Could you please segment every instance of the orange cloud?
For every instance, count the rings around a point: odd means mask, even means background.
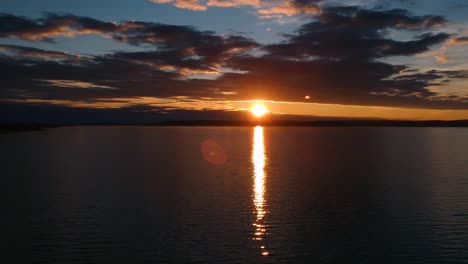
[[[176,7],[185,9],[189,9],[195,11],[204,11],[207,9],[206,6],[202,5],[199,0],[176,0],[175,5]]]
[[[447,53],[449,46],[458,45],[464,45],[468,44],[468,37],[461,37],[457,38],[453,38],[447,41],[440,49],[439,53],[434,57],[437,62],[442,63],[447,63],[448,61]]]
[[[300,3],[296,1],[286,1],[288,2],[283,2],[265,9],[259,9],[259,14],[267,16],[281,15],[292,16],[302,14],[316,15],[321,13],[321,8],[317,4],[312,2],[308,3]]]
[[[230,7],[249,6],[260,7],[261,3],[261,1],[259,0],[208,0],[207,4],[208,6],[221,7],[227,8]]]
[[[436,61],[438,61],[440,63],[447,63],[448,61],[448,59],[445,52],[444,52],[440,54],[435,56]]]
[[[215,7],[232,8],[244,6],[250,6],[256,8],[262,17],[292,16],[302,14],[308,14],[312,15],[319,14],[321,10],[317,3],[323,0],[298,1],[298,0],[265,1],[259,0],[203,0],[205,1],[197,0],[150,0],[151,2],[159,4],[165,4],[170,3],[179,8],[187,9],[195,11],[203,11],[207,10],[207,7]]]
[[[173,3],[174,5],[175,6],[182,9],[188,9],[194,11],[204,11],[207,9],[206,6],[200,3],[200,0],[149,0],[152,2],[160,4],[163,3]]]
[[[452,45],[461,45],[468,44],[468,37],[461,37],[459,38],[451,39],[448,43]]]
[[[100,85],[93,83],[81,81],[71,80],[40,80],[47,83],[52,86],[58,87],[71,88],[94,89],[112,89],[112,90],[116,89],[116,88],[104,85]]]

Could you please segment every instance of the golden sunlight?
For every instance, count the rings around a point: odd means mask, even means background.
[[[266,160],[264,140],[263,127],[257,125],[254,129],[252,154],[253,172],[254,181],[253,184],[253,203],[255,207],[255,222],[252,224],[255,228],[253,239],[261,243],[260,249],[263,256],[268,256],[269,254],[262,240],[267,233],[266,226],[264,223],[264,218],[267,213],[265,195],[266,186],[265,185],[266,176],[265,169]]]
[[[256,117],[261,117],[267,113],[269,112],[267,108],[264,105],[260,104],[256,104],[251,108],[250,112]]]

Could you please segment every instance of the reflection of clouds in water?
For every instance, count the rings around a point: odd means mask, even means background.
[[[264,169],[266,161],[264,142],[263,131],[263,127],[257,125],[254,129],[253,144],[252,157],[252,161],[254,169],[253,173],[254,181],[253,189],[254,193],[253,201],[255,208],[255,214],[256,218],[253,225],[255,228],[253,239],[257,241],[262,241],[266,233],[266,227],[263,220],[267,212],[265,208],[265,173]],[[266,249],[264,245],[259,246],[261,247],[262,255],[266,256],[270,254]]]

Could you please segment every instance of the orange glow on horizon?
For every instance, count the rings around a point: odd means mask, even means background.
[[[360,118],[368,118],[373,119],[378,118],[400,120],[468,120],[468,109],[437,109],[411,108],[384,106],[350,105],[342,104],[307,102],[312,100],[306,98],[303,102],[259,100],[235,100],[231,101],[211,100],[205,100],[184,96],[166,97],[120,97],[101,99],[96,99],[95,101],[75,100],[39,99],[10,99],[1,101],[29,104],[40,104],[56,106],[64,106],[76,108],[103,109],[116,109],[128,107],[136,104],[141,105],[163,107],[168,107],[172,109],[193,110],[199,111],[206,110],[249,111],[257,118],[262,118],[261,116],[257,116],[251,111],[257,105],[261,105],[267,110],[263,115],[268,113],[294,115],[329,117]]]
[[[459,109],[438,109],[410,108],[383,106],[352,105],[306,102],[271,101],[263,100],[260,103],[266,107],[270,113],[292,115],[297,115],[321,117],[365,118],[374,119],[407,120],[413,120],[417,121],[424,120],[468,120],[468,110]],[[230,105],[235,109],[252,111],[252,105],[259,103],[258,100],[247,100],[243,101],[229,101]]]

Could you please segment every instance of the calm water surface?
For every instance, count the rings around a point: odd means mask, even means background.
[[[36,132],[0,135],[1,216],[2,263],[468,263],[468,128],[349,128],[223,127],[64,127]]]

